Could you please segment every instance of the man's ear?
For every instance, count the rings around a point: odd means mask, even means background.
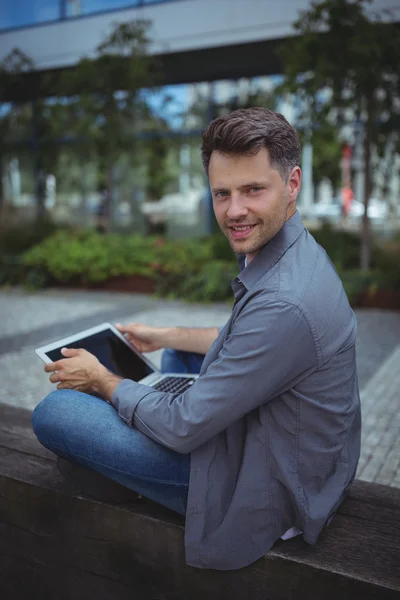
[[[291,172],[289,176],[287,185],[289,194],[289,201],[292,202],[296,201],[300,192],[301,188],[302,178],[302,173],[300,167],[296,166]]]

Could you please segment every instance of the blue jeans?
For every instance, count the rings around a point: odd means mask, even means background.
[[[58,390],[49,394],[35,409],[32,416],[33,429],[37,437],[42,444],[57,455],[92,469],[132,490],[185,516],[190,472],[190,455],[177,453],[157,443],[139,431],[125,424],[112,406],[93,396],[72,390]],[[167,349],[163,352],[162,363],[162,371],[178,373],[199,372],[204,356]]]

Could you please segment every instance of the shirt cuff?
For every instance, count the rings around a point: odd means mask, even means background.
[[[129,379],[123,379],[118,385],[114,391],[111,399],[111,403],[117,411],[121,419],[129,425],[132,424],[133,415],[137,405],[144,396],[147,395],[148,391],[145,387]]]

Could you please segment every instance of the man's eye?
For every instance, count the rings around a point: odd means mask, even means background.
[[[259,187],[252,187],[251,189],[250,187],[250,191],[255,193],[260,191],[263,188]]]
[[[229,195],[229,193],[225,191],[215,192],[215,197],[225,197]]]

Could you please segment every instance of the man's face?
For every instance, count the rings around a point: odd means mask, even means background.
[[[271,167],[268,149],[263,148],[254,156],[238,155],[226,155],[216,151],[212,152],[209,167],[209,177],[215,215],[222,232],[226,235],[234,252],[246,254],[248,263],[257,255],[261,248],[277,234],[296,209],[296,199],[300,190],[301,178],[300,168],[296,167],[289,176],[287,184],[283,181],[279,172]]]

